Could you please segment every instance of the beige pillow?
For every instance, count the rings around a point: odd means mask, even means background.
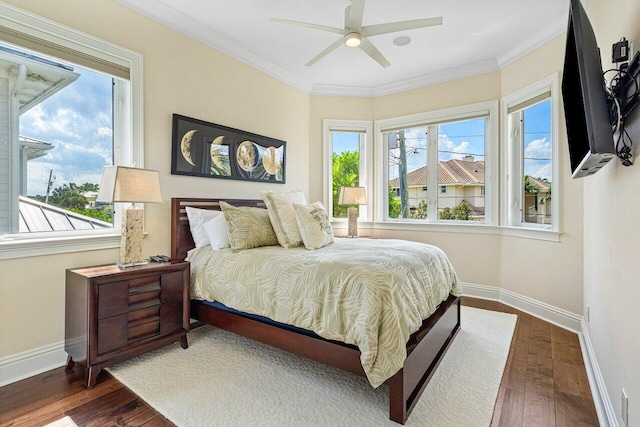
[[[266,209],[250,207],[235,207],[225,202],[221,201],[220,206],[224,214],[228,228],[230,247],[235,251],[263,246],[271,246],[278,245],[278,241],[270,222],[268,213]]]
[[[293,203],[302,204],[306,204],[304,193],[300,190],[294,190],[290,191],[277,193],[263,190],[260,194],[268,209],[269,217],[278,240],[278,243],[285,248],[289,248],[296,247],[302,244],[302,238],[298,228],[295,212],[293,208]]]
[[[309,205],[293,204],[296,216],[297,222],[305,247],[310,250],[315,250],[328,245],[334,243],[334,236],[331,224],[329,218],[325,209],[321,202],[316,202]]]

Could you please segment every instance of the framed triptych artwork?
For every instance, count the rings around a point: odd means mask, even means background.
[[[196,119],[174,114],[173,119],[172,158],[171,174],[275,183],[285,184],[285,176],[286,142],[272,138]]]

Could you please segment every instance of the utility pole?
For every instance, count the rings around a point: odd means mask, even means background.
[[[55,176],[52,175],[52,169],[50,169],[49,179],[48,180],[46,194],[45,199],[45,203],[48,204],[48,201],[50,192],[53,182],[54,179],[55,181]]]
[[[404,130],[400,130],[398,133],[398,145],[400,153],[399,157],[399,187],[401,203],[401,218],[410,218],[410,213],[408,189],[407,174],[407,163],[405,141]]]

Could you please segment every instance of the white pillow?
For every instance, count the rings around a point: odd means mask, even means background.
[[[204,231],[213,250],[217,250],[231,247],[230,244],[227,224],[224,215],[219,215],[204,223]]]
[[[220,216],[224,216],[221,211],[217,211],[190,207],[186,207],[187,216],[189,220],[190,229],[196,248],[209,245],[209,240],[204,229],[204,224],[210,220]]]
[[[309,205],[293,204],[299,229],[306,249],[311,250],[315,250],[334,243],[334,236],[330,220],[322,203],[319,201]]]
[[[306,200],[304,194],[301,190],[293,190],[291,191],[277,193],[266,191],[260,193],[269,213],[269,218],[277,238],[279,244],[285,248],[299,247],[302,243],[302,238],[298,229],[295,212],[293,208],[294,203],[306,205]]]

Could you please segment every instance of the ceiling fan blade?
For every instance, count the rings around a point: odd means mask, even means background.
[[[277,18],[270,18],[269,21],[273,22],[285,24],[307,28],[319,30],[334,33],[344,35],[344,29],[342,29],[321,25],[296,21]]]
[[[344,44],[342,38],[339,39],[317,55],[304,65],[308,67],[314,64],[321,59]]]
[[[345,13],[345,28],[354,29],[352,30],[360,31],[362,24],[365,4],[365,0],[352,0],[351,5],[346,8]]]
[[[434,18],[428,18],[380,24],[362,27],[361,33],[362,37],[367,37],[385,34],[402,31],[427,27],[442,25],[443,21],[443,17],[436,17]]]
[[[388,67],[390,64],[389,62],[375,46],[367,39],[363,38],[361,43],[359,47],[373,59],[380,64],[384,68]]]

